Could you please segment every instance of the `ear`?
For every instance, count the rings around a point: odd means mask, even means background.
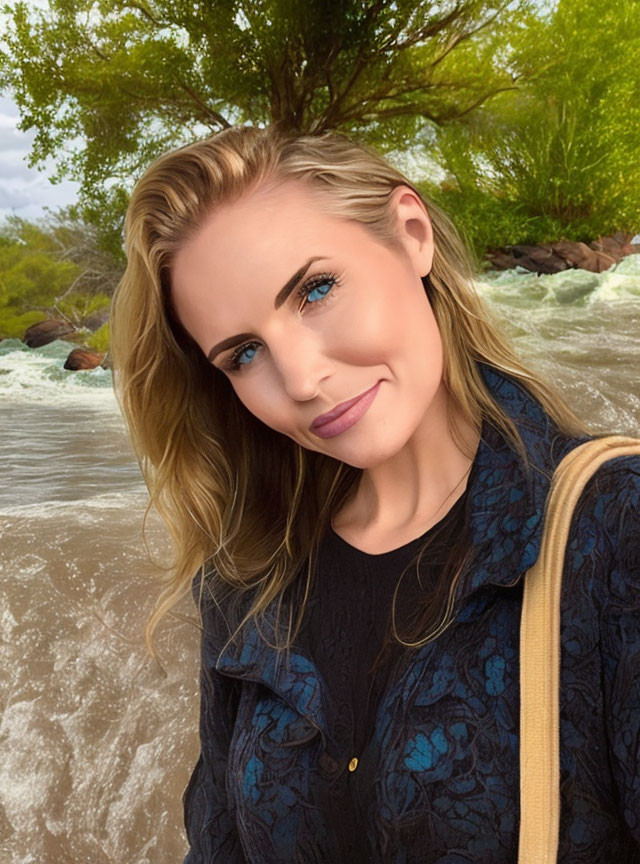
[[[393,190],[391,201],[391,205],[396,214],[398,236],[404,247],[410,261],[419,276],[423,277],[430,273],[433,262],[433,232],[430,218],[423,203],[417,194],[409,186],[402,185]]]

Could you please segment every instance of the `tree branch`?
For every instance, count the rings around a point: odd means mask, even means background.
[[[402,42],[394,41],[389,41],[386,45],[382,46],[382,50],[402,50],[412,46],[419,42],[435,36],[448,26],[459,17],[465,5],[464,3],[460,5],[456,4],[453,10],[442,18],[430,22],[423,27],[418,29],[410,36]]]
[[[469,113],[480,105],[489,98],[501,92],[512,90],[517,90],[520,88],[516,86],[508,86],[504,87],[500,87],[486,93],[473,103],[462,111],[452,112],[442,116],[442,120],[448,120],[459,119]]]
[[[492,23],[509,3],[505,2],[499,7],[495,14],[471,30],[463,31],[458,37],[454,37],[451,46],[446,49],[441,56],[436,59],[431,65],[432,70],[441,62],[448,53],[461,42],[477,33]]]
[[[224,129],[230,128],[232,124],[218,112],[213,109],[197,94],[195,90],[185,83],[180,80],[179,85],[187,94],[201,109],[205,116],[206,116]]]
[[[325,122],[329,123],[333,117],[337,116],[339,112],[340,106],[366,67],[368,59],[368,54],[365,49],[367,44],[362,42],[359,49],[351,75],[342,90],[329,107],[329,110],[325,116]],[[366,33],[371,22],[384,8],[384,0],[379,0],[367,9],[367,12],[364,25],[362,29]]]
[[[122,8],[134,8],[142,12],[145,17],[154,24],[158,26],[162,25],[162,21],[154,16],[146,7],[134,0],[124,0],[126,1],[119,4]]]

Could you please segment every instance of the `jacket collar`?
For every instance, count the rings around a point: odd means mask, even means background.
[[[471,536],[477,553],[473,565],[458,584],[454,601],[455,610],[465,607],[463,615],[473,614],[474,604],[466,602],[484,587],[490,585],[508,587],[516,585],[537,559],[541,544],[544,508],[553,470],[567,452],[591,436],[570,438],[562,434],[537,401],[511,377],[483,363],[477,365],[492,396],[517,425],[531,464],[530,471],[496,428],[483,420],[481,437],[468,480]],[[254,622],[248,622],[235,642],[212,658],[218,671],[230,676],[261,682],[276,692],[295,710],[328,734],[324,704],[326,696],[320,674],[311,658],[301,646],[291,646],[288,663],[263,640]],[[269,640],[273,642],[274,601],[265,614],[265,622],[261,625]],[[217,648],[223,647],[228,631]]]
[[[475,563],[458,585],[455,602],[459,602],[484,585],[514,586],[538,558],[542,537],[544,509],[554,469],[569,451],[592,437],[588,435],[572,437],[563,434],[538,402],[514,379],[485,364],[479,363],[479,368],[491,394],[515,423],[521,436],[530,464],[530,470],[498,430],[483,420],[481,438],[468,481],[470,501],[470,532],[476,552]]]

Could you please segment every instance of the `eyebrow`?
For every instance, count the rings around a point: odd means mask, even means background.
[[[302,279],[311,265],[318,260],[326,260],[328,256],[320,255],[309,258],[307,262],[296,271],[280,290],[276,296],[274,302],[274,310],[279,309],[287,299],[291,293]],[[252,338],[254,334],[246,332],[225,339],[213,346],[208,353],[207,359],[211,364],[216,356],[220,353],[238,344],[246,339]]]

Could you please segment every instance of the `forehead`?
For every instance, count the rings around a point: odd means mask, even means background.
[[[326,199],[304,185],[290,182],[248,193],[236,201],[225,203],[216,208],[191,238],[184,243],[175,255],[172,266],[172,282],[178,292],[205,270],[213,270],[219,277],[227,279],[236,276],[241,279],[245,269],[250,276],[253,267],[264,268],[269,261],[282,262],[288,266],[294,261],[300,266],[299,257],[324,238],[343,247],[345,222],[331,214]]]

